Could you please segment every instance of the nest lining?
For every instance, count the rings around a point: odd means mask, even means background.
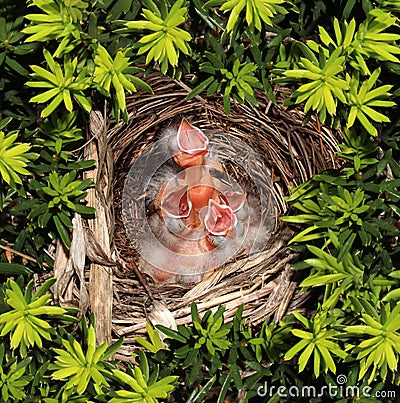
[[[248,318],[248,323],[255,325],[271,317],[278,321],[284,314],[302,307],[308,295],[299,291],[290,266],[297,256],[286,247],[292,233],[288,228],[278,223],[264,251],[254,257],[242,256],[222,267],[206,280],[196,285],[171,284],[155,285],[137,270],[138,254],[126,235],[121,211],[123,187],[130,168],[140,153],[152,144],[163,127],[185,117],[198,127],[227,133],[240,139],[255,150],[262,159],[267,169],[265,182],[274,196],[276,208],[276,218],[288,211],[284,198],[289,187],[300,184],[317,173],[339,165],[336,156],[338,136],[313,118],[305,125],[301,125],[305,115],[299,110],[287,111],[280,103],[273,105],[264,92],[257,91],[258,108],[237,104],[232,105],[230,116],[224,113],[222,97],[215,95],[207,97],[198,96],[191,100],[187,100],[191,76],[184,77],[180,82],[154,73],[146,79],[154,91],[154,95],[141,91],[127,97],[128,124],[109,122],[107,128],[108,146],[112,152],[115,172],[112,185],[114,201],[110,209],[114,211],[115,228],[113,236],[114,256],[120,266],[113,269],[113,294],[114,298],[112,320],[113,331],[116,336],[125,336],[125,346],[121,351],[121,359],[128,357],[135,346],[134,335],[145,333],[145,323],[149,320],[153,322],[173,326],[190,322],[190,303],[195,300],[201,313],[220,304],[226,305],[225,320],[232,318],[240,305],[244,304],[244,316]],[[238,175],[233,165],[227,168],[232,175]],[[277,98],[287,89],[276,88]]]

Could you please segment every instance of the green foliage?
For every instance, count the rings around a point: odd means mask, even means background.
[[[176,386],[178,376],[168,376],[158,379],[159,375],[159,371],[158,367],[151,375],[149,372],[149,365],[146,357],[143,352],[140,352],[140,366],[135,366],[129,365],[126,373],[117,369],[113,370],[113,375],[125,385],[129,386],[130,390],[117,390],[111,393],[112,398],[109,403],[124,403],[143,402],[156,403],[161,399],[167,398]]]
[[[355,19],[341,24],[336,17],[333,22],[334,40],[323,26],[319,27],[319,43],[310,39],[306,43],[293,48],[295,57],[291,56],[292,68],[282,72],[278,69],[291,66],[287,61],[290,57],[281,51],[281,60],[277,65],[274,74],[283,74],[285,78],[277,78],[276,82],[300,81],[307,80],[307,83],[301,85],[285,103],[288,105],[304,103],[305,112],[316,111],[321,121],[335,122],[336,127],[342,120],[347,127],[352,127],[357,118],[361,124],[372,136],[378,133],[372,122],[390,122],[389,117],[373,108],[386,108],[395,105],[392,101],[385,100],[390,94],[391,85],[378,86],[378,79],[381,68],[376,68],[376,61],[399,63],[399,59],[395,55],[400,53],[399,47],[395,43],[400,39],[400,35],[390,33],[386,31],[396,25],[397,18],[377,8],[368,12],[367,19],[357,27]],[[372,75],[368,66],[375,66]],[[361,76],[370,76],[365,80],[361,82]]]
[[[137,343],[152,353],[155,353],[163,349],[163,345],[160,337],[157,331],[150,324],[146,323],[146,328],[148,336],[150,340],[149,341],[140,336],[136,336],[136,339]]]
[[[49,174],[48,186],[42,189],[46,194],[52,197],[47,206],[51,209],[55,207],[61,210],[64,207],[75,211],[79,210],[72,200],[80,200],[86,196],[86,193],[82,190],[93,184],[89,179],[86,183],[81,181],[73,181],[76,175],[73,171],[60,178],[55,171]],[[88,211],[88,213],[95,213],[92,209]]]
[[[91,103],[83,92],[88,89],[90,85],[90,77],[87,76],[85,69],[76,75],[76,71],[78,63],[78,58],[71,59],[69,55],[64,56],[64,69],[62,69],[59,63],[55,61],[48,51],[44,49],[43,53],[50,71],[46,70],[39,66],[34,65],[30,67],[34,72],[31,77],[36,81],[30,81],[25,84],[35,88],[51,88],[42,93],[31,98],[29,102],[45,103],[52,99],[52,100],[41,112],[41,117],[48,117],[63,102],[68,112],[74,111],[72,99],[74,97],[88,114],[91,110]]]
[[[82,180],[76,180],[77,171],[71,171],[60,177],[54,170],[47,176],[47,185],[43,186],[41,182],[32,180],[31,185],[36,191],[39,198],[30,212],[28,218],[37,220],[39,227],[44,228],[48,225],[49,220],[52,219],[57,229],[59,236],[66,246],[70,246],[70,242],[68,232],[68,228],[72,227],[72,216],[74,212],[82,214],[94,214],[96,209],[79,203],[83,199],[88,195],[85,190],[93,185],[92,179]],[[92,165],[92,160],[89,165]]]
[[[292,330],[293,335],[301,339],[298,343],[293,346],[285,355],[285,359],[291,360],[297,354],[302,351],[299,357],[299,372],[303,371],[312,355],[313,356],[314,368],[314,374],[317,378],[321,371],[330,371],[336,374],[336,366],[331,354],[333,354],[343,359],[347,358],[347,353],[342,350],[337,343],[337,338],[341,333],[330,326],[335,322],[335,316],[327,316],[327,311],[319,311],[310,321],[298,312],[293,314],[303,325],[308,331],[297,329]]]
[[[44,139],[43,145],[61,158],[67,163],[72,154],[66,151],[66,147],[70,145],[75,147],[83,139],[82,130],[78,125],[77,119],[78,115],[77,111],[66,113],[60,117],[55,114],[51,114],[49,118],[44,121],[39,127],[39,130]]]
[[[276,363],[277,369],[281,363],[285,352],[291,344],[291,332],[293,320],[286,318],[279,324],[265,322],[254,334],[252,327],[246,324],[243,318],[243,306],[239,308],[230,324],[225,324],[223,319],[224,307],[220,305],[214,313],[209,310],[200,318],[196,303],[192,303],[192,323],[185,326],[178,325],[177,330],[168,329],[162,326],[156,326],[167,335],[163,347],[159,337],[152,328],[148,326],[150,342],[146,342],[143,338],[137,338],[140,344],[152,353],[146,353],[149,363],[149,367],[155,371],[159,368],[163,376],[179,376],[184,382],[175,393],[189,394],[185,401],[192,402],[203,402],[211,390],[215,390],[217,395],[216,400],[221,402],[225,399],[235,399],[242,390],[245,401],[257,395],[257,387],[262,385],[262,378],[273,374],[268,367]]]
[[[15,350],[19,348],[20,353],[22,357],[26,356],[28,348],[34,346],[42,347],[42,339],[50,340],[55,336],[55,331],[47,321],[41,318],[41,316],[58,316],[66,314],[66,310],[60,307],[48,305],[51,295],[45,293],[55,281],[53,280],[48,280],[32,295],[30,293],[32,289],[32,281],[24,293],[16,282],[10,278],[6,284],[5,294],[7,295],[5,302],[11,309],[1,314],[0,319],[1,331],[0,336],[3,337],[10,334],[11,348]]]
[[[227,84],[226,84],[224,92],[224,109],[228,115],[230,112],[230,96],[233,95],[240,103],[244,103],[245,97],[253,106],[257,106],[257,102],[254,96],[254,88],[262,88],[262,85],[254,75],[257,68],[254,63],[246,63],[242,64],[236,59],[230,72],[226,69],[220,70]]]
[[[343,243],[350,242],[347,248],[351,248],[354,241],[358,235],[365,245],[369,245],[372,241],[372,237],[379,238],[381,237],[379,230],[371,216],[383,202],[378,199],[371,203],[366,203],[364,192],[360,189],[356,189],[353,193],[340,185],[345,183],[345,179],[336,178],[334,177],[330,178],[325,174],[320,174],[314,178],[311,183],[306,183],[289,197],[288,200],[293,202],[293,206],[299,209],[303,213],[293,216],[288,216],[282,217],[283,221],[295,223],[310,224],[307,228],[297,234],[291,239],[290,243],[299,242],[307,242],[328,236],[328,228],[335,233]],[[334,183],[331,186],[324,181],[330,180]]]
[[[255,88],[262,88],[262,85],[255,75],[257,68],[255,64],[245,60],[242,63],[244,50],[243,46],[236,47],[235,52],[228,58],[219,44],[213,43],[218,52],[218,56],[211,52],[205,52],[208,60],[200,64],[200,70],[212,75],[191,91],[187,98],[191,99],[206,89],[208,94],[223,92],[224,109],[226,114],[230,114],[230,99],[232,97],[242,104],[245,100],[249,101],[251,105],[257,106],[257,102],[254,91]]]
[[[400,352],[400,334],[398,331],[400,328],[400,305],[399,303],[392,307],[390,303],[383,305],[380,313],[372,306],[365,301],[363,305],[368,309],[361,314],[362,325],[356,325],[348,326],[344,329],[351,334],[359,336],[363,339],[354,350],[360,363],[360,368],[359,379],[362,379],[366,373],[370,371],[368,382],[372,382],[378,373],[382,379],[386,379],[389,370],[392,374],[396,373],[398,368],[398,360]]]
[[[347,128],[352,127],[356,118],[358,119],[364,128],[372,135],[376,136],[378,133],[376,128],[371,124],[370,120],[381,123],[382,122],[390,122],[390,119],[385,115],[372,108],[375,107],[391,107],[395,105],[394,101],[383,100],[391,95],[388,91],[393,87],[390,85],[385,85],[372,89],[375,85],[380,73],[380,69],[376,69],[369,78],[360,85],[359,80],[359,76],[356,72],[351,78],[347,75],[347,80],[349,84],[348,100],[347,102],[350,107],[349,115],[347,121]]]
[[[187,9],[184,5],[184,0],[179,0],[174,2],[170,10],[166,10],[165,6],[160,9],[152,2],[149,3],[152,9],[143,9],[142,14],[145,20],[139,21],[130,21],[125,23],[126,30],[149,30],[154,32],[144,36],[138,41],[139,55],[147,53],[146,62],[148,64],[153,60],[160,64],[161,73],[166,74],[169,66],[176,68],[178,66],[179,52],[181,52],[185,55],[190,55],[190,47],[188,43],[191,39],[191,35],[186,31],[178,27],[187,21]]]
[[[231,344],[227,338],[229,332],[232,324],[224,324],[224,319],[223,315],[224,307],[221,306],[213,315],[210,310],[200,319],[195,303],[191,304],[191,314],[193,326],[189,327],[185,326],[178,326],[178,330],[172,330],[160,325],[157,327],[173,340],[173,353],[176,358],[182,361],[182,369],[191,368],[190,374],[188,374],[189,382],[192,383],[200,376],[201,366],[204,361],[212,364],[211,376],[217,369],[222,369],[221,354],[224,354]]]
[[[29,161],[37,157],[36,154],[28,152],[31,148],[31,144],[16,142],[19,133],[15,131],[11,132],[6,136],[4,132],[0,131],[0,172],[2,180],[3,180],[14,189],[16,189],[17,185],[21,185],[23,175],[30,175],[29,171],[26,169]]]
[[[376,194],[370,191],[370,186],[365,183],[365,193],[358,187],[353,193],[335,184],[338,182],[351,188],[356,182],[322,173],[319,179],[325,179],[317,187],[309,183],[295,190],[293,196],[297,201],[293,203],[302,213],[296,216],[283,217],[283,220],[294,223],[300,223],[307,227],[295,235],[291,242],[295,249],[304,250],[301,244],[306,243],[306,249],[311,256],[304,257],[302,261],[293,266],[297,269],[311,269],[310,273],[300,284],[304,287],[323,287],[324,291],[323,306],[327,309],[332,309],[340,302],[344,309],[354,309],[352,298],[365,298],[375,305],[382,298],[389,287],[395,292],[397,282],[387,277],[396,261],[391,259],[399,252],[394,244],[390,247],[390,240],[398,231],[395,226],[396,220],[393,216],[393,211],[381,198],[376,198],[383,186],[399,186],[396,181],[384,181],[377,185]],[[360,167],[361,162],[356,162],[357,169],[352,168],[347,171],[358,177],[363,177]],[[370,170],[368,163],[363,166]],[[332,195],[333,190],[338,196]],[[320,246],[312,245],[313,242]]]
[[[358,257],[351,254],[344,248],[340,250],[340,256],[336,257],[316,246],[308,245],[308,249],[313,256],[304,260],[305,265],[312,268],[309,276],[300,283],[301,287],[308,287],[325,286],[324,300],[323,307],[327,309],[335,307],[341,295],[347,295],[343,302],[343,309],[347,308],[351,305],[350,296],[358,297],[369,293],[372,300],[373,294],[368,286],[373,285],[373,276],[371,279],[371,284],[364,284],[365,268],[360,261]],[[329,236],[334,242],[335,247],[340,248],[338,239],[333,232],[329,231]]]
[[[395,322],[398,308],[389,304],[383,305],[380,301],[398,300],[398,282],[396,273],[399,251],[397,240],[399,216],[398,209],[392,205],[400,200],[398,188],[400,171],[393,155],[397,155],[398,145],[394,139],[397,128],[389,129],[381,138],[379,143],[370,135],[377,135],[376,125],[372,126],[371,122],[388,123],[388,116],[376,111],[375,107],[385,108],[394,107],[393,102],[385,100],[387,92],[393,87],[389,84],[379,87],[377,83],[381,68],[375,68],[372,74],[360,85],[361,69],[346,74],[350,89],[345,95],[352,112],[344,114],[344,122],[352,129],[344,129],[340,155],[345,161],[341,168],[317,174],[309,181],[293,189],[287,200],[300,214],[284,217],[284,221],[300,226],[290,243],[293,249],[302,253],[300,261],[294,265],[295,269],[307,271],[300,285],[306,289],[315,288],[322,290],[322,310],[335,321],[334,330],[340,333],[337,338],[338,344],[343,346],[348,354],[341,366],[354,362],[354,384],[358,381],[371,385],[375,379],[385,379],[391,374],[389,382],[399,384],[394,372],[397,368],[398,352],[392,339],[396,337],[397,328],[388,324]],[[299,368],[307,369],[305,350],[294,351],[293,346],[291,354],[287,353],[286,359],[299,354]],[[346,25],[340,32],[349,38],[338,41],[337,46],[348,46],[353,36],[345,31],[354,29]],[[356,117],[361,110],[365,114],[358,120],[361,124],[357,126]],[[327,44],[327,40],[321,35],[321,39]],[[387,137],[389,132],[393,133],[393,137]],[[338,360],[333,360],[337,368]]]
[[[70,241],[69,229],[72,225],[71,221],[75,213],[84,214],[93,214],[94,210],[79,201],[86,196],[86,190],[92,185],[92,181],[81,181],[80,176],[82,171],[93,166],[94,160],[74,162],[77,154],[66,150],[67,145],[76,148],[79,143],[67,143],[58,154],[55,149],[51,150],[43,145],[43,140],[39,140],[35,150],[40,150],[40,157],[30,163],[28,168],[33,179],[23,181],[23,187],[18,188],[18,192],[5,189],[4,197],[0,195],[3,213],[1,217],[2,239],[7,239],[8,244],[14,248],[36,259],[38,268],[45,262],[50,267],[53,263],[51,257],[42,251],[52,239],[61,238],[68,246]],[[55,139],[54,146],[59,143],[56,137],[64,138],[62,134],[55,129],[51,134]],[[14,258],[16,263],[25,263],[17,254]],[[42,122],[46,127],[50,128],[52,124],[48,121]],[[61,183],[65,184],[66,188],[60,188]]]
[[[108,349],[107,344],[104,343],[96,347],[96,337],[93,325],[87,328],[87,349],[84,351],[81,344],[71,335],[67,335],[67,339],[60,341],[65,349],[55,348],[54,351],[57,354],[53,363],[49,364],[49,369],[53,371],[51,375],[53,379],[66,381],[62,388],[62,402],[68,401],[69,396],[75,391],[79,395],[83,395],[87,389],[91,380],[97,393],[101,393],[101,385],[109,386],[105,376],[111,374],[105,364],[106,359],[114,353],[113,349]]]
[[[1,343],[0,348],[0,388],[2,400],[5,403],[25,400],[26,396],[26,392],[24,390],[25,386],[29,384],[33,377],[33,376],[27,374],[27,367],[31,360],[31,358],[26,358],[19,362],[16,357],[12,358],[8,357],[5,351],[5,345]]]
[[[374,58],[383,61],[400,62],[396,54],[400,54],[400,48],[393,43],[400,39],[400,35],[391,33],[383,32],[397,24],[397,18],[379,9],[374,9],[369,12],[367,18],[360,26],[355,38],[353,46],[355,49],[355,53],[360,55],[359,57],[355,56],[355,57],[362,66],[363,63],[360,56]]]
[[[108,361],[121,344],[96,346],[93,324],[70,325],[76,319],[56,312],[44,296],[51,281],[34,294],[32,282],[19,278],[0,285],[1,401],[48,402],[160,401],[166,399],[191,402],[214,401],[260,401],[257,390],[265,384],[284,387],[335,384],[334,373],[348,374],[347,386],[372,386],[372,391],[391,390],[398,382],[398,326],[399,274],[400,173],[398,135],[399,57],[398,2],[389,0],[261,1],[213,1],[103,0],[90,3],[78,0],[33,0],[29,2],[0,2],[0,130],[4,132],[0,146],[1,191],[0,196],[0,241],[23,254],[0,254],[0,273],[4,276],[41,274],[42,264],[53,265],[49,243],[59,237],[68,248],[73,215],[94,213],[83,201],[92,182],[81,180],[82,172],[94,164],[80,159],[90,105],[127,120],[125,92],[151,89],[137,77],[158,69],[177,78],[189,72],[194,88],[188,98],[214,94],[223,98],[225,111],[229,114],[231,101],[257,107],[257,93],[263,89],[275,103],[271,78],[295,90],[286,105],[305,104],[306,120],[316,111],[320,120],[340,130],[343,136],[338,154],[343,160],[342,167],[318,174],[293,190],[287,201],[296,213],[284,218],[297,232],[289,246],[298,254],[295,277],[309,297],[307,314],[287,316],[279,323],[268,321],[254,327],[245,322],[241,306],[230,324],[226,322],[223,306],[202,315],[192,305],[192,323],[173,330],[161,328],[167,336],[163,343],[156,330],[148,326],[148,337],[136,337],[137,343],[146,349],[127,364]],[[313,398],[314,403],[330,400],[325,396]],[[24,255],[37,261],[28,267]],[[280,401],[277,393],[269,401]],[[147,59],[147,71],[140,69]],[[32,78],[28,78],[33,59]]]
[[[293,69],[300,69],[302,66],[299,60],[303,57],[310,61],[314,61],[314,64],[319,64],[318,59],[313,51],[304,43],[300,41],[293,41],[292,45],[289,48],[282,43],[279,45],[279,49],[273,66],[274,68],[271,72],[272,77],[274,78],[278,77],[282,74],[286,74],[286,71],[290,72],[292,68]]]
[[[242,21],[241,14],[245,14],[245,21],[252,31],[255,27],[260,32],[265,24],[272,27],[273,23],[272,18],[277,14],[284,14],[288,11],[281,5],[286,2],[283,0],[231,0],[226,2],[218,0],[211,0],[206,3],[206,6],[212,6],[221,5],[220,10],[225,13],[230,12],[226,26],[226,30],[231,33]]]
[[[22,65],[18,60],[18,56],[27,54],[32,52],[36,49],[36,44],[21,44],[20,42],[24,35],[20,32],[20,28],[23,23],[23,17],[21,16],[12,21],[11,20],[7,21],[2,15],[0,18],[0,66],[4,67],[12,73],[19,75],[26,76],[29,74],[25,66]]]
[[[56,40],[60,42],[53,56],[58,57],[68,53],[74,49],[81,37],[81,28],[80,23],[83,18],[83,14],[89,3],[78,0],[67,1],[61,0],[47,1],[49,0],[30,0],[30,5],[38,7],[43,13],[41,14],[28,14],[24,17],[34,23],[24,29],[23,33],[31,35],[25,40],[27,42]]]
[[[356,22],[354,18],[348,24],[345,20],[341,28],[338,18],[333,21],[335,36],[335,40],[330,36],[324,27],[319,27],[320,40],[325,46],[325,52],[328,52],[329,46],[342,47],[344,51],[349,57],[349,64],[355,69],[360,71],[367,76],[371,74],[367,64],[368,58],[384,61],[389,61],[397,63],[400,61],[395,55],[400,53],[399,47],[393,44],[400,39],[400,35],[386,32],[382,32],[396,25],[397,19],[388,13],[378,9],[374,9],[368,13],[366,20],[360,24],[357,30]],[[316,52],[319,46],[311,40],[306,43]]]
[[[151,87],[143,81],[131,75],[142,70],[138,68],[132,67],[128,57],[125,57],[125,52],[119,49],[114,59],[112,59],[108,52],[103,46],[99,45],[96,50],[96,55],[94,61],[96,66],[94,73],[94,83],[101,87],[101,91],[105,91],[106,96],[110,96],[110,88],[112,83],[116,96],[115,99],[114,114],[119,121],[119,111],[122,111],[127,121],[127,116],[125,95],[125,91],[132,92],[136,92],[136,85],[147,90],[148,92],[152,92]]]
[[[186,348],[175,353],[181,357],[186,357],[190,354],[190,360],[194,360],[196,358],[200,351],[210,358],[215,355],[216,352],[225,350],[229,348],[230,344],[226,337],[232,324],[224,324],[223,312],[224,308],[220,307],[214,315],[209,311],[201,320],[198,313],[196,304],[192,302],[191,309],[191,313],[193,328],[189,328],[182,326],[178,328],[178,331],[172,331],[162,326],[157,326],[167,335],[180,342],[186,343],[189,341],[193,342],[193,349],[189,350]]]
[[[96,347],[96,334],[92,323],[88,326],[85,318],[80,321],[80,332],[76,332],[75,337],[62,326],[76,320],[73,316],[66,315],[67,310],[60,307],[47,305],[51,296],[46,293],[56,279],[47,280],[35,293],[32,292],[33,282],[31,281],[23,291],[21,286],[10,278],[4,291],[6,297],[1,307],[3,312],[0,316],[1,336],[0,352],[1,376],[0,388],[2,399],[5,403],[13,401],[33,402],[40,398],[47,402],[130,401],[147,401],[156,402],[167,397],[176,385],[177,376],[160,377],[158,369],[150,374],[146,356],[140,351],[140,365],[129,364],[126,373],[116,368],[116,363],[108,360],[121,346],[123,339],[110,346],[104,343]],[[21,360],[14,356],[14,351],[19,345]],[[113,382],[115,392],[110,390],[110,382]],[[59,325],[57,335],[55,323]],[[12,348],[7,351],[7,346]]]
[[[24,128],[36,122],[36,116],[31,106],[27,101],[28,95],[24,84],[27,76],[29,75],[28,66],[35,54],[38,47],[37,43],[24,43],[25,35],[21,32],[24,26],[24,12],[26,12],[26,3],[19,2],[18,6],[12,2],[8,2],[7,6],[3,3],[0,7],[0,115],[0,121],[4,118],[15,118],[14,125],[8,130]]]
[[[356,26],[356,22],[354,18],[349,23],[345,20],[341,26],[338,19],[335,17],[333,24],[335,35],[336,42],[331,38],[329,34],[324,27],[320,26],[318,27],[319,31],[319,36],[322,43],[328,48],[332,44],[335,48],[342,47],[346,53],[351,55],[355,49],[352,45],[354,38]],[[311,49],[318,50],[318,44],[314,41],[310,40],[307,42]],[[357,67],[357,64],[354,65]],[[327,49],[324,50],[327,51]]]
[[[248,342],[255,352],[258,363],[259,362],[266,358],[269,362],[279,362],[283,354],[288,350],[289,346],[288,340],[290,336],[291,328],[291,323],[284,318],[278,325],[274,322],[269,324],[266,320],[262,325],[259,332],[258,337],[248,337],[249,341]]]
[[[74,99],[88,114],[91,109],[91,102],[89,89],[95,88],[103,95],[112,98],[112,113],[119,120],[121,110],[126,120],[125,96],[124,91],[136,91],[135,85],[150,91],[150,87],[133,75],[142,70],[131,65],[131,61],[126,56],[127,50],[119,46],[120,40],[103,33],[105,29],[100,22],[107,23],[108,17],[117,18],[124,9],[129,10],[133,2],[124,3],[120,11],[121,4],[113,6],[110,13],[106,19],[105,13],[110,5],[99,2],[92,10],[87,2],[80,1],[53,0],[49,1],[35,0],[30,3],[42,13],[27,14],[26,18],[32,22],[22,32],[29,35],[26,39],[27,43],[38,41],[50,44],[43,50],[48,70],[43,66],[38,65],[30,66],[34,72],[31,76],[35,79],[26,84],[35,88],[48,89],[32,97],[32,102],[43,103],[51,101],[42,111],[42,117],[50,116],[55,110],[63,105],[68,112],[75,110]],[[128,41],[124,47],[132,47]],[[115,91],[110,91],[111,83]],[[50,50],[56,48],[52,55]],[[63,64],[58,61],[61,57]]]
[[[29,268],[19,264],[11,263],[0,263],[0,273],[3,275],[10,275],[8,276],[15,275],[15,276],[22,275],[26,275],[34,273]]]
[[[344,91],[349,89],[348,83],[337,75],[344,70],[344,63],[345,57],[341,55],[342,49],[338,48],[326,59],[322,53],[320,61],[315,58],[311,61],[305,58],[300,58],[300,66],[304,68],[285,71],[285,77],[297,80],[302,77],[310,82],[300,86],[291,97],[296,99],[295,103],[300,103],[306,100],[304,110],[307,113],[310,109],[318,111],[320,121],[325,121],[327,113],[332,116],[336,114],[337,105],[337,101],[346,102]]]
[[[283,217],[284,221],[304,225],[303,229],[292,239],[291,243],[307,243],[318,242],[319,246],[330,247],[329,253],[337,257],[339,263],[347,253],[359,257],[366,267],[374,267],[377,271],[384,270],[383,275],[387,275],[386,271],[393,267],[394,261],[390,255],[396,256],[398,248],[391,240],[397,233],[396,223],[399,218],[398,210],[392,205],[399,200],[398,164],[393,158],[392,150],[388,150],[378,159],[373,156],[378,154],[378,144],[364,132],[358,133],[353,130],[344,130],[344,142],[341,146],[342,150],[339,154],[348,161],[340,170],[318,174],[310,181],[306,182],[293,190],[292,195],[287,198],[288,202],[300,211],[299,215]],[[383,173],[388,166],[391,171],[392,178],[386,178]]]
[[[343,142],[339,144],[341,151],[337,154],[349,163],[343,165],[342,170],[345,174],[346,178],[362,178],[362,172],[365,172],[369,168],[375,169],[377,163],[381,164],[387,162],[386,157],[384,161],[380,162],[376,157],[378,150],[378,146],[377,142],[371,140],[364,131],[357,132],[353,129],[348,129],[344,128],[343,133]],[[354,186],[352,182],[350,186]]]

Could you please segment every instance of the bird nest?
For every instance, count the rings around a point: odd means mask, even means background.
[[[200,313],[224,303],[226,320],[232,319],[238,307],[243,304],[243,314],[249,323],[255,325],[269,318],[279,319],[285,314],[304,306],[309,294],[300,291],[291,265],[298,256],[286,246],[292,235],[291,230],[279,221],[279,216],[287,213],[288,207],[284,198],[290,187],[300,184],[319,172],[337,166],[337,134],[322,125],[313,117],[304,125],[304,114],[298,109],[289,111],[279,102],[274,105],[263,91],[257,91],[258,108],[234,103],[228,116],[224,113],[223,102],[221,95],[199,96],[187,101],[191,76],[184,77],[179,81],[155,74],[146,79],[154,91],[154,95],[141,91],[127,97],[128,123],[117,123],[98,112],[92,113],[89,130],[92,140],[85,146],[85,157],[97,160],[96,169],[85,174],[94,179],[97,187],[89,192],[88,201],[97,211],[95,219],[85,221],[75,216],[71,252],[58,248],[55,271],[59,270],[55,293],[58,300],[65,303],[78,299],[81,308],[90,308],[96,315],[99,340],[111,341],[111,337],[126,337],[120,358],[128,358],[135,347],[135,336],[146,332],[145,324],[149,322],[173,326],[190,322],[190,303],[195,300]],[[134,233],[140,238],[140,228],[130,228],[124,216],[126,187],[132,167],[159,139],[166,127],[177,125],[182,117],[210,134],[220,162],[220,170],[240,184],[244,182],[253,194],[264,198],[261,208],[268,227],[266,244],[255,253],[247,251],[235,254],[198,283],[157,284],[138,268],[139,252],[129,233]],[[130,199],[140,200],[146,197],[146,190],[142,193],[131,189]],[[288,89],[276,87],[277,100],[288,96]],[[244,147],[232,147],[232,139],[236,140]],[[253,150],[250,154],[240,150]]]

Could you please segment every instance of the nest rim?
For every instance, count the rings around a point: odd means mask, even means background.
[[[182,77],[179,81],[154,73],[145,79],[153,89],[154,94],[139,91],[127,97],[128,123],[117,123],[110,119],[107,124],[108,144],[112,152],[115,172],[113,182],[114,201],[113,205],[115,225],[113,244],[119,267],[114,270],[114,294],[113,327],[114,335],[127,337],[128,350],[135,348],[134,334],[145,334],[145,323],[149,321],[173,326],[190,322],[190,302],[197,301],[200,313],[224,303],[226,320],[232,319],[238,307],[244,305],[243,315],[251,325],[256,325],[271,317],[278,321],[285,314],[302,307],[309,295],[300,291],[291,267],[297,256],[286,246],[293,232],[279,221],[279,217],[289,210],[284,198],[288,193],[291,186],[299,185],[321,171],[339,166],[340,162],[336,154],[341,134],[322,126],[313,115],[307,124],[303,126],[304,114],[300,109],[289,110],[282,106],[280,95],[289,90],[277,87],[278,103],[274,105],[263,91],[257,91],[258,108],[234,102],[229,116],[224,113],[222,96],[216,95],[206,96],[202,94],[191,100],[185,99],[190,91],[191,75]],[[202,129],[209,129],[211,125],[216,130],[238,137],[257,150],[257,154],[263,156],[272,184],[272,189],[276,202],[276,226],[266,249],[255,257],[243,257],[226,264],[206,280],[196,285],[169,284],[158,285],[148,281],[137,268],[137,257],[127,245],[123,235],[124,228],[120,218],[121,210],[121,194],[128,169],[143,150],[157,140],[157,134],[162,127],[176,121],[177,117],[184,117]]]

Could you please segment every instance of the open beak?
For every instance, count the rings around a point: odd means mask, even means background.
[[[209,140],[200,129],[190,124],[186,119],[182,119],[177,134],[177,141],[178,153],[174,157],[177,163],[184,168],[203,164],[203,156],[208,152],[208,148]]]
[[[235,213],[243,207],[246,201],[246,194],[241,192],[235,191],[229,191],[227,192],[221,193],[219,196],[222,203],[223,204],[230,206],[233,212]]]
[[[162,211],[169,217],[178,219],[179,218],[186,218],[189,216],[192,209],[192,203],[189,196],[188,190],[188,186],[183,186],[177,190],[170,192],[166,196],[162,198],[160,206]]]
[[[237,223],[237,219],[234,213],[229,205],[224,204],[220,204],[216,202],[210,198],[207,209],[204,215],[204,224],[207,231],[209,233],[216,236],[226,236],[228,232],[236,227]]]
[[[198,128],[190,124],[186,119],[182,119],[177,134],[177,142],[179,150],[186,153],[191,154],[195,154],[200,153],[207,152],[209,140],[202,131]]]

